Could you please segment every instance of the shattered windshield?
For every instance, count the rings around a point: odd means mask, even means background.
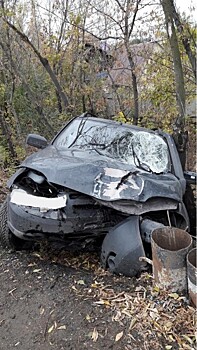
[[[128,164],[131,164],[146,171],[157,173],[161,173],[169,171],[169,157],[168,148],[163,138],[156,134],[131,128],[126,125],[106,123],[103,121],[87,118],[73,120],[58,136],[53,143],[57,149],[76,149],[94,151],[103,156],[118,160]]]

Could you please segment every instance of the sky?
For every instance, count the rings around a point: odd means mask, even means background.
[[[178,9],[180,9],[181,12],[185,12],[188,15],[192,15],[192,18],[193,16],[195,23],[197,20],[197,5],[195,0],[175,0],[176,5]],[[191,10],[191,7],[195,7],[195,10]]]

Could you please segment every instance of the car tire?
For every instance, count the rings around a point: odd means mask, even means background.
[[[14,235],[9,228],[7,222],[7,208],[8,198],[6,198],[0,208],[0,238],[1,246],[5,249],[17,250],[28,249],[32,246],[32,243],[30,242],[26,242],[26,241],[19,238]]]

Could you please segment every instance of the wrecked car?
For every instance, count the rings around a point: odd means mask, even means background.
[[[159,130],[151,130],[110,120],[99,118],[89,113],[85,113],[73,119],[48,143],[44,137],[34,134],[27,135],[27,144],[41,149],[25,159],[8,182],[10,192],[0,210],[0,234],[2,246],[21,250],[26,242],[33,242],[41,240],[57,241],[82,240],[94,239],[98,237],[102,237],[101,256],[102,265],[114,273],[133,276],[143,269],[145,263],[138,258],[146,256],[145,246],[150,244],[152,231],[157,228],[165,226],[173,226],[189,231],[189,217],[183,199],[186,187],[186,183],[177,150],[173,139],[170,135]]]

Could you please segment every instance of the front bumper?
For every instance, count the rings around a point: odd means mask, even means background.
[[[73,232],[73,226],[71,221],[55,218],[50,218],[49,215],[53,216],[54,214],[58,215],[58,211],[52,211],[45,213],[40,212],[38,208],[28,208],[24,206],[20,206],[16,204],[9,202],[8,205],[8,225],[11,231],[18,237],[22,239],[37,239],[44,238],[52,234],[60,234],[58,235],[67,234]]]
[[[65,193],[62,197],[50,198],[42,198],[24,193],[24,191],[14,190],[10,194],[8,200],[8,225],[11,231],[18,237],[22,239],[30,240],[44,239],[44,238],[48,239],[52,238],[59,239],[79,237],[91,237],[95,235],[101,235],[108,232],[108,230],[122,220],[114,210],[105,207],[95,202],[91,197],[85,196],[79,193]],[[64,200],[65,204],[61,201]]]

